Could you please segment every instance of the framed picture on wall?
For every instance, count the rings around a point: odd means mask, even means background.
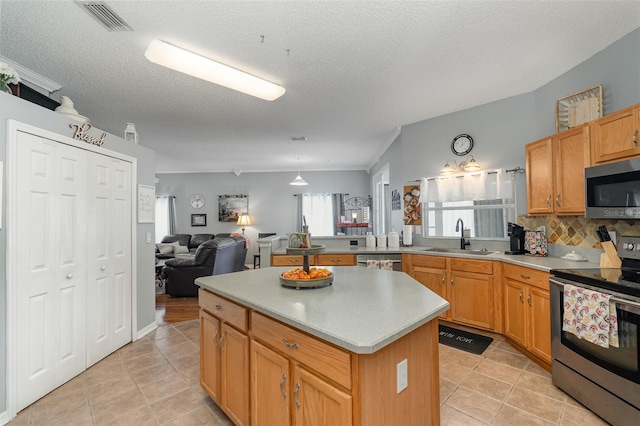
[[[139,184],[138,187],[138,223],[154,223],[155,219],[155,187]]]
[[[191,226],[195,227],[196,226],[206,226],[206,222],[207,216],[206,214],[191,214]]]
[[[241,195],[222,195],[218,196],[218,217],[220,222],[231,222],[236,223],[240,215],[248,213],[248,196],[240,194]]]

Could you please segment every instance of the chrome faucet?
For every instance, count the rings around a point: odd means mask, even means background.
[[[470,245],[470,242],[465,239],[464,234],[464,224],[462,218],[458,218],[456,225],[455,231],[457,232],[459,231],[461,236],[460,247],[463,251],[465,248],[465,246]]]

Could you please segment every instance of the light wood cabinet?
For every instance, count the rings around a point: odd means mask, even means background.
[[[636,105],[608,115],[588,123],[591,129],[592,139],[591,147],[592,155],[592,164],[596,165],[640,156],[640,105]]]
[[[549,274],[529,268],[508,264],[503,264],[504,288],[504,334],[513,342],[525,350],[533,354],[539,359],[550,365],[551,361],[551,337],[549,291]]]
[[[556,135],[526,145],[526,167],[527,205],[528,213],[532,215],[539,214],[576,215],[584,214],[584,169],[590,165],[590,125],[586,124],[567,130]]]
[[[247,335],[248,327],[248,314],[247,309],[201,289],[199,291],[201,344],[200,345],[200,377],[201,385],[213,400],[229,417],[237,425],[249,425],[249,339]]]
[[[271,261],[271,265],[275,267],[276,266],[294,267],[295,266],[303,266],[303,255],[272,255]],[[315,256],[309,256],[309,265],[315,265]]]
[[[500,332],[501,327],[495,326],[503,321],[496,320],[497,314],[495,306],[499,297],[494,284],[494,262],[489,261],[459,258],[417,255],[412,255],[408,257],[410,263],[408,273],[415,279],[435,293],[449,301],[451,308],[441,316],[441,318],[467,325]]]
[[[352,398],[348,393],[344,392],[301,367],[294,366],[293,382],[295,383],[293,391],[294,419],[293,424],[302,426],[307,425],[349,425],[353,423]]]

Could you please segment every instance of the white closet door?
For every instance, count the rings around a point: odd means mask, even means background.
[[[88,156],[88,210],[89,224],[87,238],[93,243],[88,245],[87,330],[87,366],[91,365],[123,346],[131,340],[131,275],[132,271],[131,258],[131,164],[111,157],[94,154]]]
[[[86,215],[85,151],[23,132],[17,132],[17,162],[20,166],[18,170],[17,207],[18,214],[16,243],[18,276],[17,289],[17,343],[16,352],[17,366],[16,401],[18,411],[83,371],[86,366],[86,291]]]

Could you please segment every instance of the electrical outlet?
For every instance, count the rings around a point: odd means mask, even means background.
[[[146,242],[147,244],[151,243],[151,234],[152,233],[148,232],[146,234]]]
[[[358,245],[358,241],[356,240],[350,240],[350,246],[356,246]]]
[[[397,364],[397,393],[399,393],[403,390],[407,388],[408,384],[408,362],[406,358],[404,360]]]

